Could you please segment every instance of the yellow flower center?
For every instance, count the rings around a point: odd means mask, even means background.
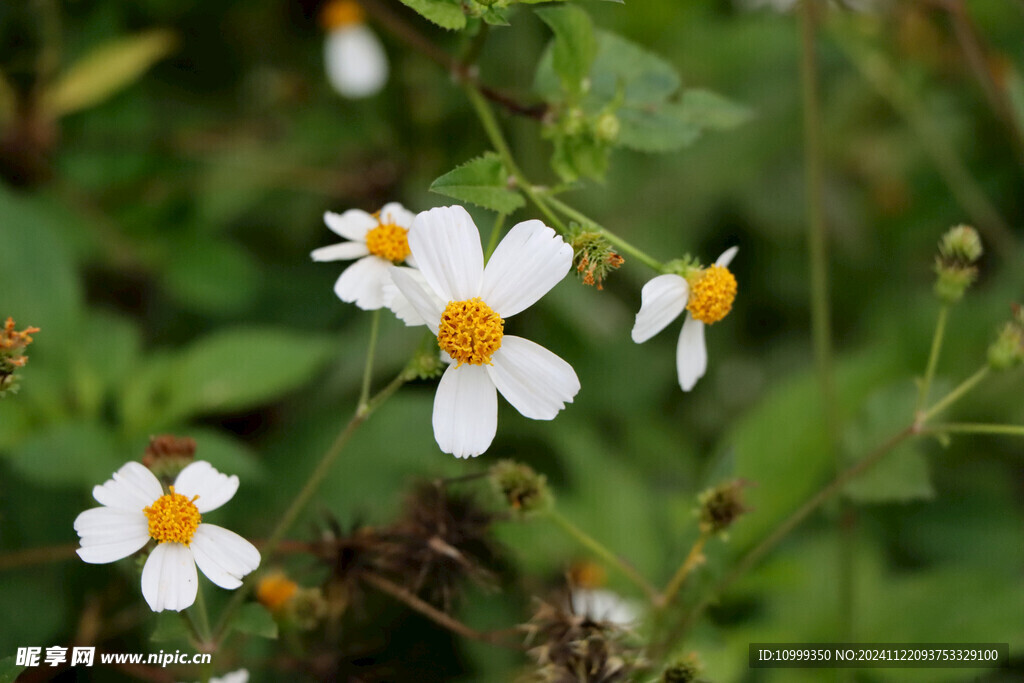
[[[448,353],[460,366],[464,363],[475,365],[491,364],[490,360],[493,353],[501,347],[504,321],[479,297],[466,300],[449,302],[442,314],[437,338],[440,348]]]
[[[298,588],[297,584],[286,577],[283,573],[275,572],[262,579],[257,586],[256,592],[258,601],[272,611],[277,611],[287,603],[295,594]]]
[[[730,311],[737,292],[737,281],[731,272],[725,266],[713,265],[697,273],[689,281],[690,291],[686,308],[694,318],[708,324],[714,323],[725,317]]]
[[[371,254],[398,264],[404,260],[411,254],[407,238],[408,230],[393,224],[381,224],[367,232],[366,245]]]
[[[358,3],[352,0],[331,0],[324,8],[321,15],[321,22],[325,29],[329,31],[338,28],[363,23],[364,13]]]
[[[148,520],[148,530],[151,537],[161,543],[166,542],[175,542],[189,545],[201,520],[201,516],[194,502],[199,496],[195,496],[190,500],[185,496],[174,492],[174,487],[170,486],[170,493],[160,497],[154,503],[143,510]]]

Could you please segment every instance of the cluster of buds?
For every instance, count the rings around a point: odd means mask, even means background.
[[[0,397],[5,396],[7,392],[16,393],[18,388],[16,371],[27,363],[28,358],[22,351],[33,341],[32,334],[39,332],[39,328],[33,327],[28,327],[21,331],[16,331],[13,318],[8,317],[0,333]]]
[[[530,622],[520,627],[527,633],[527,644],[532,646],[528,652],[537,666],[528,680],[540,683],[560,683],[570,681],[586,681],[613,683],[630,680],[645,665],[638,650],[630,645],[623,630],[610,623],[596,620],[586,615],[578,615],[567,609],[541,601]]]
[[[666,667],[662,674],[661,683],[696,683],[701,672],[702,667],[695,653],[691,653],[674,661]]]
[[[742,495],[743,489],[750,484],[742,479],[737,479],[720,484],[701,493],[698,498],[699,506],[697,512],[701,532],[708,535],[724,534],[741,515],[748,511],[744,503]]]
[[[605,237],[598,232],[588,231],[575,223],[571,225],[567,240],[572,247],[574,252],[573,260],[575,271],[585,285],[594,286],[599,290],[603,290],[603,281],[611,272],[621,267],[624,262],[624,258],[614,250]]]
[[[513,511],[522,514],[550,509],[553,503],[553,497],[548,487],[545,476],[536,472],[529,466],[510,460],[502,460],[492,466],[489,473],[490,479],[495,489]]]
[[[980,238],[975,230],[969,226],[961,225],[952,228],[944,234],[939,243],[939,253],[936,258],[935,270],[937,275],[935,292],[942,302],[948,305],[955,304],[962,298],[965,291],[977,279],[977,268],[975,264],[983,254],[983,250]]]
[[[157,477],[171,479],[195,459],[196,443],[194,439],[187,437],[179,437],[171,435],[152,436],[142,458],[142,464],[151,470]]]
[[[996,340],[988,349],[988,362],[990,367],[995,370],[1006,370],[1017,366],[1024,362],[1024,310],[1018,303],[1012,306],[1013,314],[1012,319],[1006,323]]]

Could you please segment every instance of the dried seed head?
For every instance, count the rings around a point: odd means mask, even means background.
[[[702,667],[695,653],[691,653],[674,661],[662,672],[661,683],[695,683],[701,673]]]
[[[742,493],[748,483],[740,479],[736,479],[719,485],[701,493],[698,498],[699,505],[698,512],[700,528],[703,533],[711,535],[724,533],[747,509],[744,504]]]
[[[585,285],[594,286],[599,290],[603,290],[603,282],[608,275],[622,266],[625,261],[623,257],[613,250],[611,245],[604,236],[598,232],[586,230],[574,222],[570,227],[567,237],[567,242],[573,247],[575,272]]]
[[[196,449],[196,441],[189,437],[182,437],[166,434],[164,435],[150,436],[150,441],[143,455],[142,463],[159,477],[172,478],[194,460]]]
[[[529,466],[509,460],[501,460],[490,469],[490,478],[495,488],[513,510],[522,513],[527,513],[549,509],[553,503],[553,498],[547,485],[545,476],[537,473]]]

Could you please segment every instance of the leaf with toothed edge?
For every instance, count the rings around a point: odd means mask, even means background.
[[[509,173],[499,156],[490,152],[465,163],[436,179],[429,188],[433,192],[474,204],[504,214],[509,214],[525,205],[525,199],[516,191],[509,188]]]
[[[428,20],[446,29],[453,30],[459,30],[465,27],[467,23],[467,19],[459,3],[446,0],[401,0],[401,2],[415,11]]]

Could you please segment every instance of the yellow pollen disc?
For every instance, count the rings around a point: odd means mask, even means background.
[[[491,364],[490,360],[493,353],[501,347],[504,321],[479,297],[466,300],[449,302],[441,316],[437,338],[440,348],[448,353],[460,366],[464,363],[475,365]]]
[[[298,587],[296,583],[288,579],[283,573],[275,572],[262,579],[257,586],[256,592],[258,601],[270,610],[275,611],[284,606],[294,595],[297,591]]]
[[[699,273],[689,281],[690,291],[686,308],[694,318],[708,324],[714,323],[725,317],[730,311],[737,292],[737,281],[731,272],[724,266],[712,265]]]
[[[393,224],[381,224],[369,231],[366,236],[366,243],[369,253],[398,264],[404,260],[411,254],[407,238],[408,230]]]
[[[169,493],[158,498],[154,503],[143,510],[148,520],[148,530],[151,537],[161,543],[166,542],[175,542],[189,545],[201,520],[201,516],[194,503],[198,496],[189,499],[183,495],[175,493],[172,485]]]
[[[321,15],[321,21],[325,29],[329,31],[338,28],[363,23],[364,13],[358,3],[352,0],[331,0],[324,8]]]

